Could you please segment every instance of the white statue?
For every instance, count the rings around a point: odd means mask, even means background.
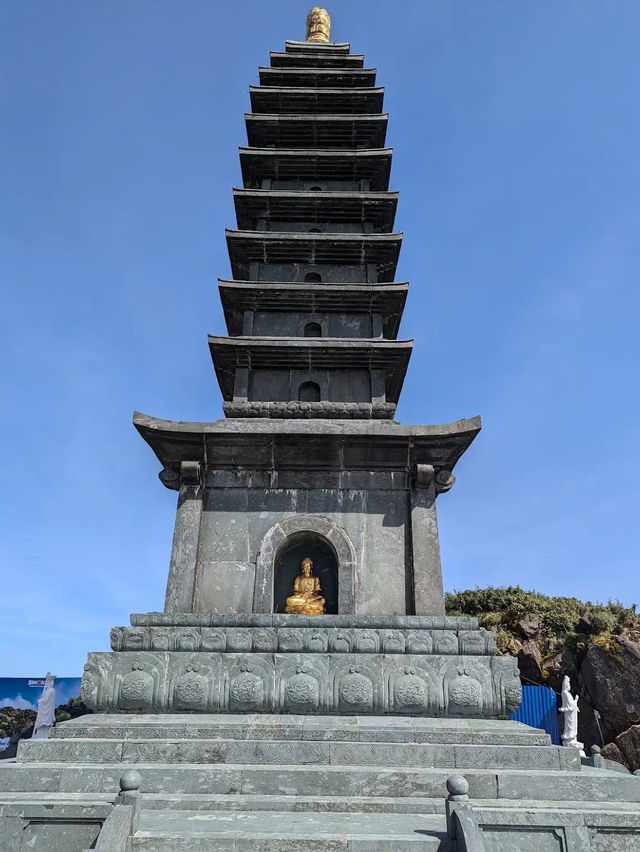
[[[561,738],[564,746],[573,747],[580,749],[580,754],[584,757],[584,749],[583,744],[577,740],[578,730],[578,714],[579,710],[578,705],[579,696],[572,697],[570,690],[571,686],[569,676],[564,676],[562,683],[561,702],[560,712],[564,714],[563,719],[563,732]]]
[[[38,700],[38,709],[32,736],[33,739],[48,739],[50,730],[55,725],[55,716],[56,696],[54,686],[55,676],[47,672],[43,693]]]

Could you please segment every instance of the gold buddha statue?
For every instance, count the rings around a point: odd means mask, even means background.
[[[295,578],[293,588],[294,594],[287,598],[285,612],[291,614],[323,614],[325,610],[325,600],[320,593],[321,587],[319,578],[313,574],[313,563],[310,557],[305,557],[302,561],[302,573]]]

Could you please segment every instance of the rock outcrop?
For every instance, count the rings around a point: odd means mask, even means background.
[[[588,749],[593,744],[604,745],[603,755],[623,764],[632,771],[640,768],[640,619],[633,608],[625,608],[615,602],[605,606],[583,602],[572,598],[552,598],[515,587],[505,589],[487,588],[454,593],[446,595],[447,613],[451,615],[470,615],[478,617],[480,626],[496,632],[499,652],[516,655],[523,684],[547,685],[560,694],[562,678],[566,674],[580,697],[579,738]]]

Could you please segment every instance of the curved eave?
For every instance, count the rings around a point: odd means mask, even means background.
[[[391,284],[298,284],[271,282],[237,282],[219,279],[218,285],[228,331],[231,336],[242,336],[244,311],[290,311],[340,313],[346,312],[370,314],[375,312],[382,315],[384,337],[388,339],[396,338],[408,290],[408,282],[395,282]]]
[[[277,190],[243,189],[234,188],[233,193],[239,230],[251,230],[256,228],[259,219],[268,219],[287,222],[308,222],[313,224],[344,223],[363,225],[370,222],[377,232],[390,232],[394,222],[398,198],[398,192],[291,191]]]
[[[347,115],[354,114],[378,114],[382,112],[384,97],[384,87],[327,88],[311,87],[279,87],[251,86],[249,90],[252,112],[256,114],[317,114],[323,113]]]
[[[334,233],[312,234],[297,232],[236,231],[226,230],[226,236],[233,277],[243,280],[250,279],[250,262],[271,264],[302,263],[313,266],[322,264],[343,265],[364,265],[369,263],[377,265],[379,281],[388,282],[394,280],[402,239],[402,233],[365,235]]]
[[[384,146],[388,118],[388,114],[368,115],[347,115],[325,114],[320,115],[290,114],[265,114],[245,113],[245,120],[249,145],[253,147],[291,147],[295,148],[318,147],[378,148]]]
[[[353,54],[307,53],[301,50],[286,52],[270,51],[270,59],[271,67],[280,67],[333,68],[362,68],[364,64],[364,54]]]
[[[366,339],[266,337],[246,337],[236,338],[208,336],[208,344],[223,398],[227,401],[233,399],[235,373],[238,368],[261,369],[291,369],[310,370],[321,369],[384,370],[386,379],[386,401],[394,403],[398,400],[413,346],[413,341],[390,341]]]
[[[161,479],[168,488],[178,489],[181,461],[199,461],[218,470],[237,471],[239,459],[246,470],[276,470],[286,453],[286,465],[291,468],[292,449],[298,449],[305,466],[312,465],[314,469],[396,470],[410,474],[416,464],[429,464],[451,471],[481,429],[481,418],[476,417],[439,425],[413,426],[381,420],[278,420],[254,418],[249,421],[234,418],[208,422],[189,422],[164,420],[135,411],[133,418],[134,426],[153,451],[163,467]],[[363,442],[367,442],[367,453],[362,453]]]
[[[262,179],[323,181],[321,180],[371,181],[371,189],[384,191],[388,188],[393,149],[387,148],[348,150],[326,148],[298,149],[241,147],[239,151],[242,176],[245,187],[259,183]]]
[[[313,86],[335,88],[355,88],[375,86],[377,69],[373,68],[353,68],[349,69],[331,68],[277,68],[265,66],[260,66],[259,71],[260,85],[278,87],[298,87],[307,88]]]
[[[319,54],[322,55],[348,55],[350,52],[350,43],[346,42],[315,42],[287,39],[285,42],[285,52],[301,53],[311,55]]]

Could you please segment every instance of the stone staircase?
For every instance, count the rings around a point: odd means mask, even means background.
[[[423,852],[450,849],[444,815],[398,814],[286,812],[267,811],[235,812],[147,811],[142,813],[139,830],[132,842],[131,850],[152,850],[156,852],[174,852],[185,847],[192,852],[210,852],[215,837],[215,852],[267,852],[325,852],[329,850],[356,850],[360,852],[375,850],[413,850]]]
[[[123,773],[134,768],[141,777],[142,804],[136,830],[122,850],[261,850],[265,852],[314,852],[318,850],[454,850],[445,819],[446,781],[452,774],[466,777],[471,802],[484,819],[518,819],[524,811],[561,814],[563,820],[607,822],[640,829],[640,779],[626,773],[582,766],[576,750],[553,747],[545,733],[514,722],[444,718],[234,715],[111,715],[86,716],[57,726],[50,741],[21,741],[16,763],[0,766],[0,851],[22,849],[3,842],[2,815],[19,816],[21,803],[30,806],[29,814],[69,815],[84,813],[84,819],[113,802]],[[23,848],[55,850],[44,833],[42,844]],[[638,834],[619,849],[640,848]],[[82,851],[66,840],[65,852]]]

